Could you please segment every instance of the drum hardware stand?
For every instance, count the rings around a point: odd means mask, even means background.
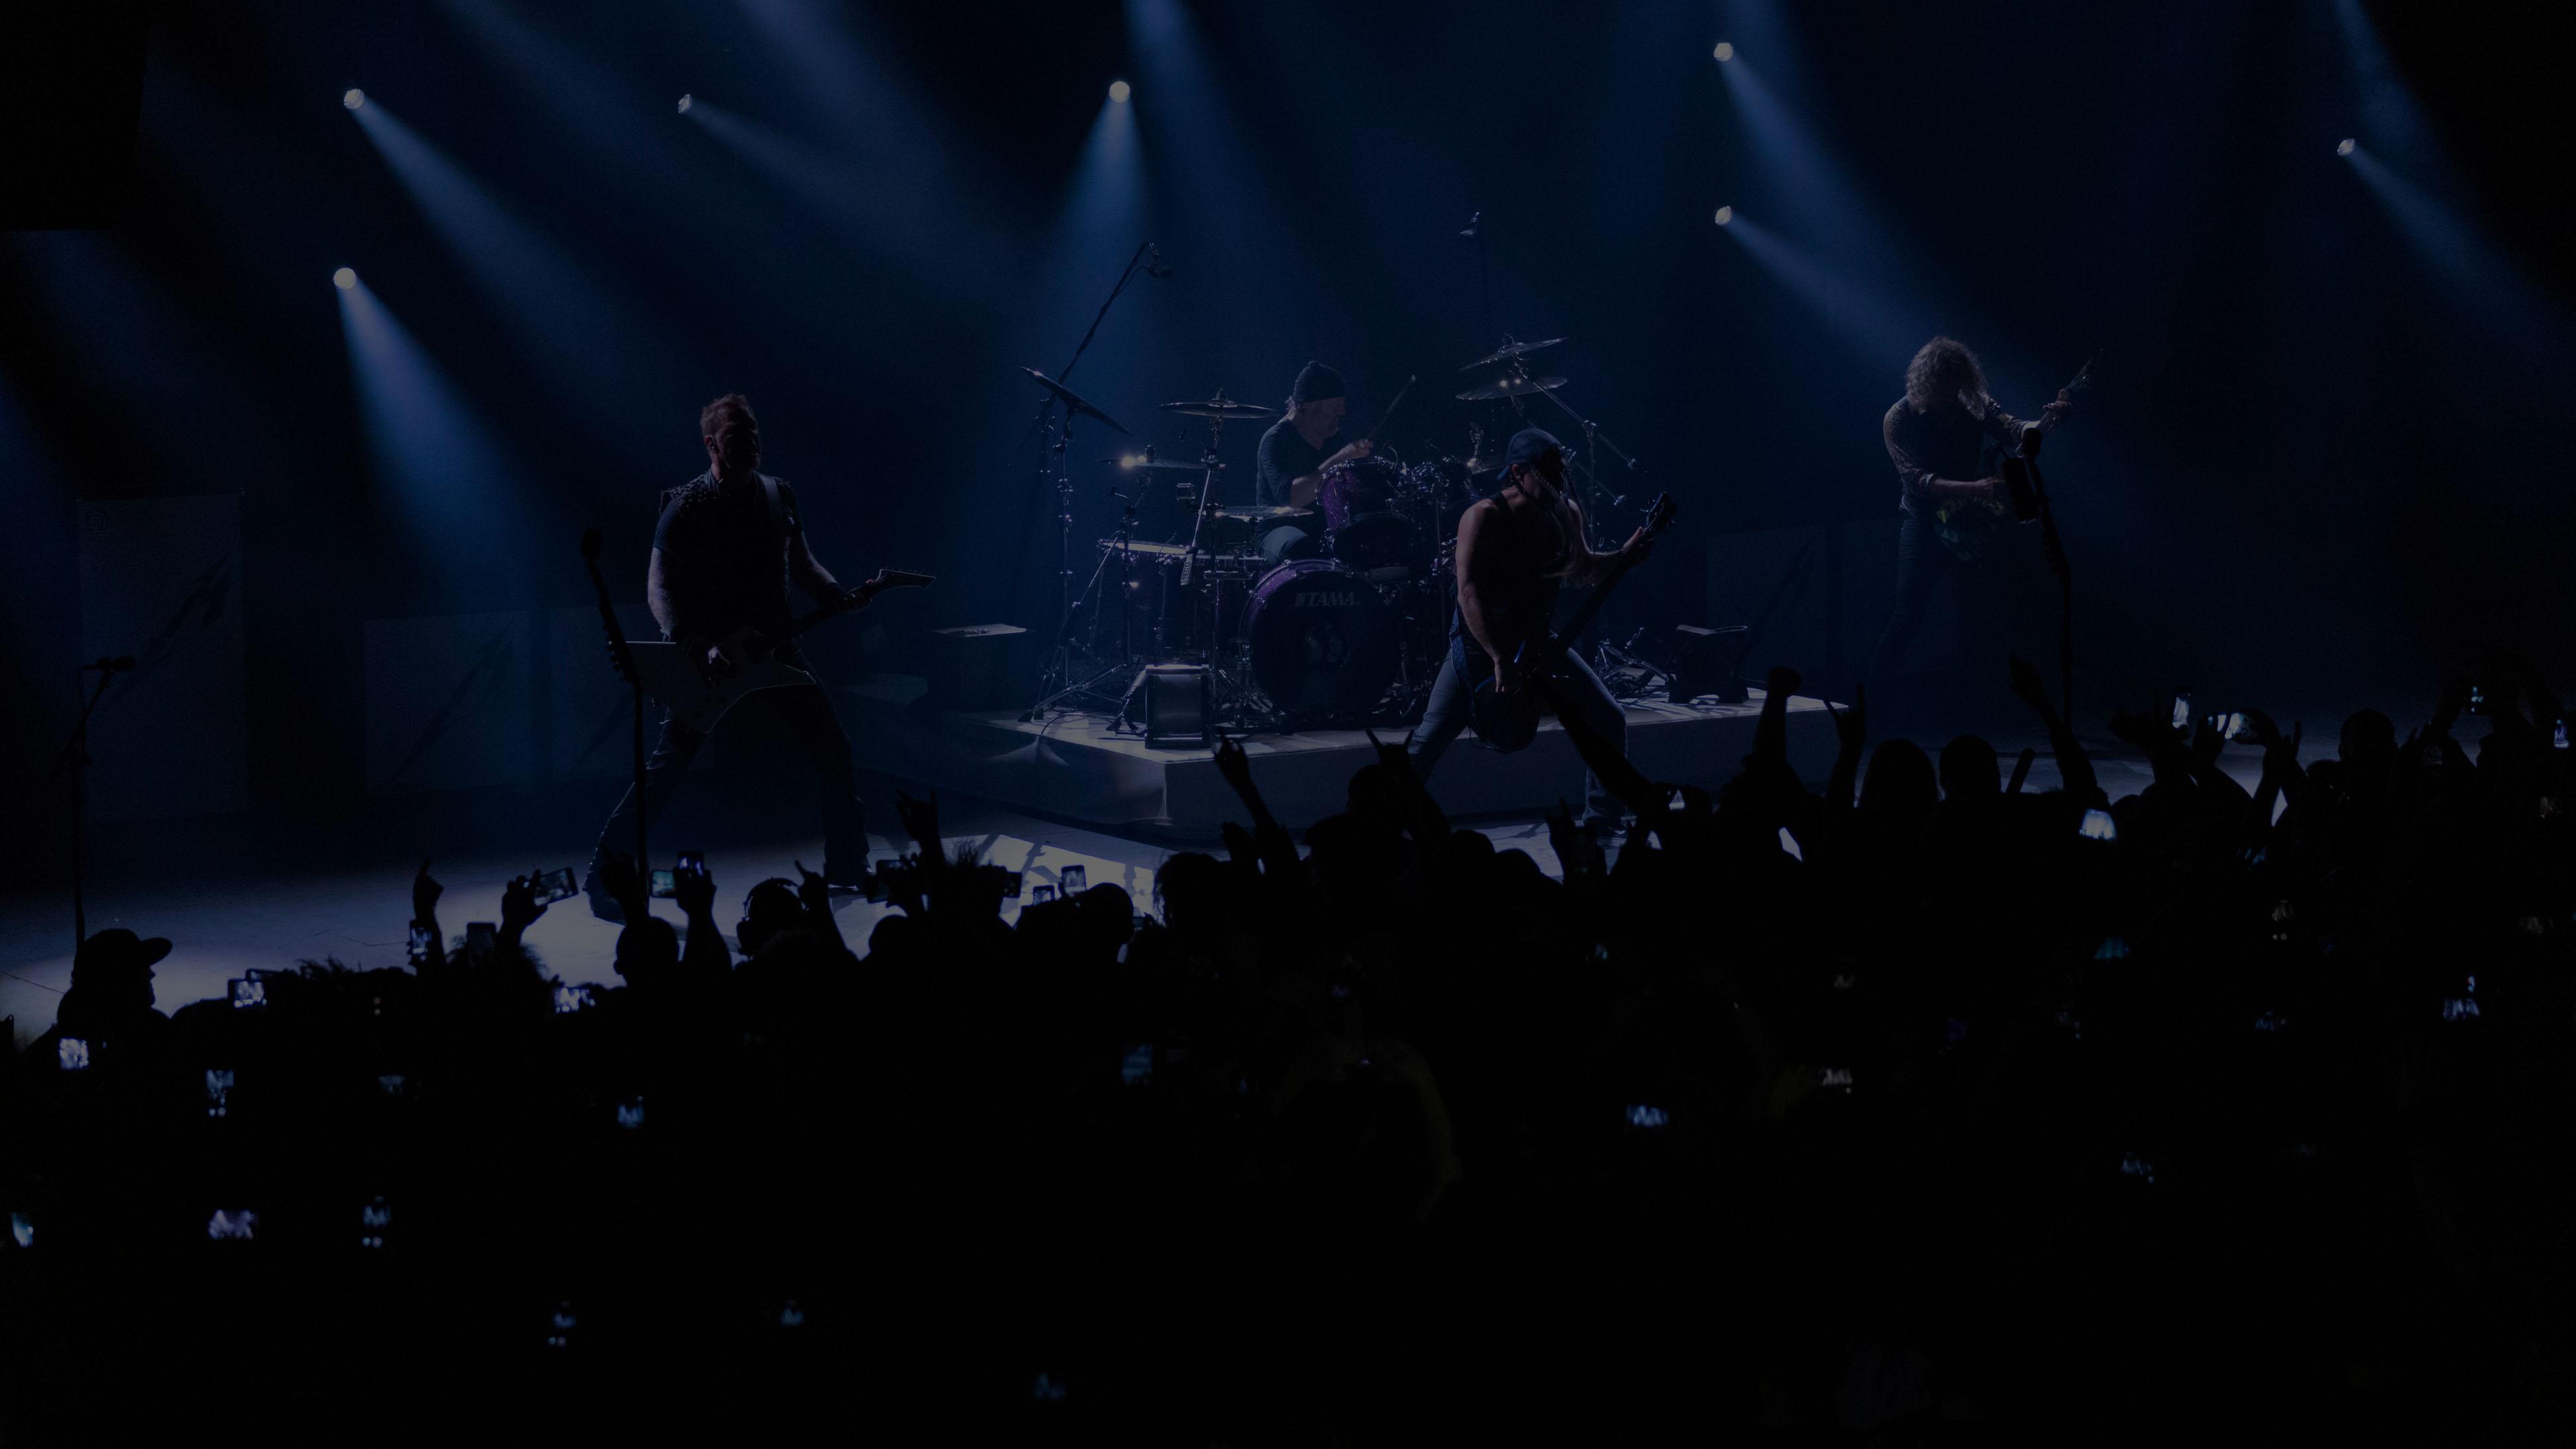
[[[1113,555],[1122,562],[1120,657],[1079,682],[1066,682],[1039,700],[1023,718],[1031,721],[1058,708],[1067,699],[1085,695],[1100,703],[1109,698],[1095,687],[1135,663],[1133,644],[1133,556],[1130,541],[1136,516],[1136,499],[1112,489],[1108,491],[1123,502],[1115,548],[1104,551],[1076,605],[1068,605],[1066,617],[1068,627],[1080,600],[1095,600],[1105,593],[1105,572]],[[1069,635],[1060,635],[1057,647],[1068,666],[1073,646]],[[1120,714],[1111,722],[1113,731],[1123,726],[1126,695],[1119,699]],[[1094,655],[1096,659],[1098,620],[1102,605],[1096,605],[1093,613]]]
[[[1069,444],[1076,407],[1066,401],[1063,425],[1052,429],[1053,445],[1041,444],[1036,480],[1042,488],[1052,481],[1058,496],[1060,621],[1047,665],[1040,675],[1039,690],[1047,704],[1071,691],[1065,686],[1071,671],[1071,631],[1074,602],[1070,553],[1074,491],[1069,475]],[[1141,265],[1157,279],[1170,274],[1151,240],[1139,244],[1067,362],[1056,375],[1058,385],[1067,380],[1083,358],[1107,314]],[[1058,397],[1050,390],[1030,428],[1033,435],[1047,436]],[[1034,719],[1043,706],[1033,706],[1023,719]],[[1146,264],[1148,253],[1154,253],[1154,263]]]

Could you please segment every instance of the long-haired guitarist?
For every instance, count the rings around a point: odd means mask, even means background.
[[[1457,608],[1453,615],[1450,647],[1407,751],[1417,776],[1425,778],[1467,722],[1472,681],[1490,669],[1495,689],[1506,695],[1533,687],[1514,661],[1522,645],[1548,631],[1561,585],[1593,586],[1623,564],[1642,561],[1652,550],[1653,537],[1642,528],[1618,551],[1603,553],[1589,547],[1582,509],[1566,489],[1566,454],[1556,437],[1531,427],[1510,439],[1499,492],[1468,509],[1461,518],[1456,549]],[[1576,711],[1595,734],[1624,751],[1625,715],[1602,682],[1579,656],[1569,650],[1551,673],[1551,698]],[[1615,822],[1620,808],[1596,779],[1587,780],[1587,825]]]
[[[1991,571],[1987,560],[2012,513],[2004,477],[1985,466],[1988,455],[2020,453],[2025,422],[2004,410],[1991,395],[1979,360],[1964,343],[1937,335],[1916,351],[1906,369],[1905,395],[1885,413],[1882,438],[1902,485],[1896,602],[1862,673],[1863,679],[1882,679],[1899,665],[1921,622],[1932,591],[1955,562],[1966,565],[1972,575]],[[2055,427],[2073,408],[2067,391],[2043,409],[2035,425],[2044,431]]]
[[[730,393],[706,405],[699,420],[709,470],[666,496],[648,566],[647,602],[663,633],[713,672],[741,665],[725,639],[741,630],[782,631],[790,621],[790,583],[821,603],[845,602],[852,595],[813,555],[803,529],[795,492],[786,482],[760,472],[761,445],[758,422],[746,397]],[[851,747],[822,687],[812,684],[760,692],[816,764],[822,783],[825,878],[836,885],[863,882],[868,846]],[[708,736],[666,713],[657,745],[647,761],[641,802],[631,786],[605,825],[585,884],[592,910],[606,920],[623,916],[602,885],[598,866],[606,848],[631,846],[639,807],[649,828]]]

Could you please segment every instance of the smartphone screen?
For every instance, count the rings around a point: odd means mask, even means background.
[[[410,960],[415,966],[427,963],[432,943],[431,929],[425,925],[415,924],[410,928],[409,951]]]
[[[1060,868],[1060,893],[1070,896],[1087,889],[1087,868],[1080,864],[1070,864]]]
[[[661,899],[673,898],[676,894],[676,878],[674,870],[658,869],[651,872],[649,892],[651,897]]]
[[[2104,841],[2117,840],[2116,822],[2108,810],[2092,807],[2086,811],[2079,826],[2079,833],[2083,838]]]
[[[2191,697],[2188,690],[2177,690],[2173,697],[2170,724],[2175,731],[2188,731],[2191,726]]]
[[[1053,901],[1056,897],[1057,891],[1055,886],[1042,884],[1029,889],[1028,898],[1031,903],[1044,903]]]
[[[2482,685],[2471,685],[2465,708],[2466,713],[2473,716],[2484,716],[2488,711],[2487,697]]]
[[[254,1008],[263,1004],[265,985],[263,981],[253,978],[234,979],[228,983],[230,1003],[237,1008]]]
[[[579,891],[572,868],[564,868],[559,870],[541,873],[535,881],[534,899],[537,904],[544,905],[569,898]]]
[[[685,851],[677,854],[675,861],[675,874],[683,874],[695,877],[704,877],[708,874],[703,852]]]
[[[1017,899],[1022,897],[1025,887],[1025,871],[1012,871],[1005,874],[1005,893],[1008,898]]]

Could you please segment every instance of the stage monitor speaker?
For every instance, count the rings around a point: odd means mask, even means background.
[[[1026,628],[1008,624],[984,624],[931,630],[930,697],[940,709],[974,711],[1008,708],[1012,703],[1014,666]]]
[[[1749,628],[1740,624],[1712,629],[1680,624],[1676,628],[1676,664],[1669,681],[1669,696],[1672,703],[1685,704],[1704,697],[1714,697],[1724,703],[1745,703],[1749,695],[1738,671],[1750,636]]]
[[[1151,749],[1203,748],[1209,744],[1212,704],[1209,674],[1204,667],[1193,665],[1157,665],[1146,668],[1144,682],[1146,744]]]

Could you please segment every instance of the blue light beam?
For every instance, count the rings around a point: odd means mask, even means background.
[[[2386,213],[2400,236],[2477,322],[2502,339],[2543,356],[2562,356],[2568,345],[2567,318],[2563,307],[2527,278],[2519,266],[2457,209],[2399,174],[2366,146],[2357,146],[2343,157]]]
[[[475,586],[520,576],[529,521],[511,455],[436,361],[368,287],[362,275],[335,289],[355,395],[363,423],[374,476],[422,548],[439,550],[456,561],[450,572],[459,598],[474,597]]]
[[[687,374],[679,346],[640,324],[605,288],[532,227],[519,219],[487,188],[372,98],[353,114],[434,229],[494,302],[503,322],[544,362],[543,370],[604,426],[632,416],[637,404],[659,396],[658,381]]]
[[[1910,355],[1922,340],[1941,331],[1937,320],[1889,292],[1855,281],[1822,264],[1739,209],[1735,208],[1721,232],[1751,256],[1787,293],[1824,323],[1824,330],[1850,349],[1855,358],[1874,370],[1887,371]]]

